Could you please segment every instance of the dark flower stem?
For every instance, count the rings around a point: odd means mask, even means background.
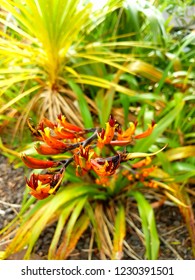
[[[81,144],[84,148],[85,147],[89,144],[94,140],[97,139],[97,134],[99,130],[100,129],[96,129],[93,135],[91,136],[87,139],[80,143],[80,146]]]
[[[100,129],[95,129],[95,131],[92,136],[91,136],[87,139],[79,143],[74,144],[72,145],[68,148],[67,149],[66,151],[75,149],[76,148],[82,145],[84,147],[85,147],[90,144],[93,140],[97,139],[97,134],[99,130]],[[74,159],[74,155],[73,157],[70,157],[70,158],[60,162],[60,164],[62,164],[65,169]],[[78,151],[77,155],[79,153]]]

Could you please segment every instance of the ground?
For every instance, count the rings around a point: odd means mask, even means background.
[[[160,252],[159,259],[164,260],[170,260],[181,259],[188,260],[193,259],[190,243],[190,239],[183,220],[178,208],[172,203],[166,202],[159,207],[155,208],[154,207],[157,226],[161,244],[160,247]],[[15,216],[19,209],[25,187],[24,171],[23,168],[16,169],[10,164],[6,158],[0,155],[0,229],[7,225]],[[144,259],[144,249],[138,233],[141,229],[141,226],[136,205],[131,205],[131,213],[129,219],[132,223],[127,225],[129,234],[126,237],[126,241],[130,246],[132,250],[124,253],[123,259]],[[55,224],[45,229],[45,230],[41,235],[34,249],[33,259],[47,259],[47,251],[55,229]],[[72,253],[69,259],[88,259],[90,236],[90,232],[86,232],[79,242],[76,249]],[[95,247],[90,257],[93,259],[99,259],[99,256]],[[22,252],[11,257],[13,259],[21,259],[25,252]],[[6,246],[6,242],[0,239],[0,251]]]

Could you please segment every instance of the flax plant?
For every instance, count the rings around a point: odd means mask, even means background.
[[[151,123],[146,130],[141,132],[137,132],[137,122],[131,122],[126,130],[111,116],[104,129],[99,127],[84,129],[68,122],[64,116],[59,115],[55,123],[45,118],[36,127],[29,122],[29,127],[34,137],[38,140],[34,144],[35,150],[32,155],[28,155],[23,152],[21,158],[27,167],[38,170],[30,174],[26,181],[31,197],[27,196],[24,200],[21,210],[13,221],[1,231],[3,241],[9,238],[9,234],[17,228],[18,224],[17,220],[20,219],[21,223],[14,236],[4,252],[1,252],[1,258],[7,259],[12,255],[26,248],[24,258],[29,259],[42,232],[50,224],[57,222],[57,226],[48,250],[47,259],[67,259],[74,250],[79,240],[87,229],[91,228],[91,237],[88,258],[93,258],[93,250],[97,251],[99,259],[123,259],[125,254],[132,259],[141,259],[125,240],[128,231],[127,225],[132,223],[129,208],[133,201],[137,202],[141,220],[143,233],[140,237],[145,248],[145,254],[142,258],[151,259],[157,259],[159,255],[159,234],[156,227],[154,211],[146,198],[149,190],[160,192],[165,198],[170,200],[179,207],[186,220],[194,250],[194,239],[193,214],[187,192],[179,186],[178,182],[171,178],[168,173],[161,168],[162,159],[161,152],[166,146],[159,150],[151,153],[135,152],[140,150],[144,142],[150,146],[166,129],[175,118],[175,108],[156,125]],[[194,146],[180,148],[180,159],[187,158],[194,154]],[[178,151],[173,149],[165,151],[165,156],[170,162],[177,159]],[[138,142],[129,153],[128,148],[134,142]],[[184,104],[179,103],[176,111],[182,110]],[[136,162],[131,160],[139,158],[144,158]],[[190,178],[195,173],[191,172]],[[160,161],[156,160],[159,155]]]
[[[46,114],[50,119],[54,119],[57,114],[62,113],[66,114],[67,118],[72,121],[81,125],[81,117],[78,117],[82,111],[82,106],[88,103],[94,109],[94,102],[90,100],[83,94],[82,89],[78,92],[73,88],[75,80],[83,84],[98,85],[104,88],[110,87],[112,83],[104,80],[103,78],[97,81],[95,73],[82,77],[79,68],[81,64],[88,65],[95,62],[106,64],[117,67],[113,61],[114,55],[101,47],[101,42],[99,47],[88,46],[90,42],[85,42],[85,38],[103,21],[106,15],[117,9],[121,1],[117,0],[107,1],[105,6],[100,10],[94,9],[91,3],[85,4],[84,1],[38,1],[30,0],[22,1],[1,1],[2,7],[0,21],[2,25],[0,41],[1,73],[1,79],[0,83],[1,93],[4,96],[0,113],[2,113],[14,106],[20,111],[21,115],[19,121],[23,127],[29,113],[34,111],[39,118]],[[26,104],[24,110],[21,106],[24,99]],[[130,90],[123,90],[132,94]],[[73,101],[78,99],[78,104]]]
[[[31,168],[45,168],[28,173],[27,186],[31,194],[25,194],[21,209],[17,216],[8,226],[1,230],[2,240],[10,243],[1,257],[6,258],[25,249],[25,260],[31,257],[41,233],[50,225],[56,221],[57,225],[46,258],[51,259],[68,259],[85,232],[90,232],[88,259],[92,259],[96,255],[101,259],[123,259],[124,255],[131,259],[158,259],[161,234],[156,228],[155,212],[150,203],[151,197],[160,205],[168,201],[179,208],[182,215],[191,240],[192,253],[195,257],[195,230],[193,206],[194,196],[194,158],[195,154],[194,137],[194,33],[184,34],[181,40],[175,40],[168,25],[163,22],[162,16],[154,5],[147,1],[109,1],[103,10],[94,10],[90,3],[78,8],[79,1],[47,1],[51,4],[45,10],[45,1],[26,1],[21,5],[20,1],[3,1],[0,22],[4,25],[1,31],[0,46],[1,63],[0,84],[2,95],[0,112],[6,113],[11,117],[16,116],[18,112],[22,114],[19,121],[24,126],[30,114],[35,110],[41,120],[44,115],[48,116],[41,125],[35,126],[28,119],[29,128],[37,141],[14,151],[8,148],[0,140],[0,148],[4,154],[21,163],[20,153],[25,164]],[[126,240],[128,233],[134,228],[146,250],[141,258]],[[141,223],[142,233],[132,221],[131,208],[137,206]],[[113,122],[107,121],[111,111],[119,124],[120,122],[122,130],[113,128]],[[117,162],[121,154],[132,155],[126,161]],[[136,152],[145,159],[136,161]],[[68,121],[63,127],[64,117],[58,113],[64,114]],[[147,137],[143,139],[139,135],[143,135],[147,130]],[[105,172],[109,173],[109,178],[105,178]],[[65,127],[71,121],[72,127]],[[163,152],[155,153],[165,147]],[[10,234],[15,236],[9,241]],[[133,29],[126,29],[129,24]],[[128,140],[130,133],[133,138]],[[56,8],[50,10],[51,5]],[[128,145],[121,146],[121,142]],[[12,16],[7,18],[7,13]],[[25,106],[25,111],[20,109]],[[47,162],[45,156],[49,157]]]
[[[94,229],[95,239],[93,243],[97,244],[101,259],[121,259],[123,255],[123,243],[126,233],[126,201],[130,197],[135,197],[141,210],[146,206],[148,212],[153,213],[152,209],[141,194],[134,188],[134,183],[128,184],[128,174],[123,174],[127,177],[123,183],[121,182],[122,163],[138,158],[148,158],[132,165],[132,171],[135,176],[134,180],[140,176],[140,180],[147,186],[153,186],[153,181],[145,179],[153,171],[154,167],[147,167],[152,162],[148,159],[162,151],[165,147],[153,153],[130,153],[120,150],[120,147],[127,146],[134,141],[149,136],[153,131],[155,123],[148,125],[148,129],[140,134],[136,133],[137,123],[130,122],[128,130],[123,130],[121,126],[111,115],[105,128],[97,128],[84,129],[68,122],[63,115],[59,115],[55,123],[45,118],[35,127],[29,121],[29,127],[34,137],[39,141],[35,143],[35,148],[39,155],[53,157],[53,159],[47,160],[30,156],[22,153],[21,158],[27,167],[41,171],[32,173],[26,182],[32,196],[45,202],[33,207],[33,212],[27,210],[33,201],[32,199],[27,200],[19,215],[25,210],[24,220],[13,240],[5,251],[4,258],[19,251],[27,245],[25,258],[29,258],[35,244],[40,234],[47,223],[57,219],[58,223],[48,254],[48,259],[67,259],[82,235],[91,224]],[[158,255],[159,243],[154,217],[150,213],[149,217],[142,215],[146,241],[146,257],[150,259],[156,259]],[[78,180],[68,186],[60,186],[68,174],[69,164],[73,167]],[[14,225],[14,220],[9,227],[3,229],[2,233]],[[139,174],[138,167],[144,167]],[[115,204],[111,198],[115,196]],[[148,231],[148,223],[152,225]],[[82,181],[86,177],[86,184]],[[110,152],[115,154],[110,157]],[[91,136],[86,135],[93,132]]]

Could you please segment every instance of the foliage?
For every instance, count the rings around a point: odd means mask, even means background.
[[[1,58],[1,77],[0,88],[5,97],[2,101],[1,113],[6,112],[9,108],[14,106],[21,114],[19,120],[22,127],[25,125],[28,115],[34,111],[39,118],[46,114],[53,120],[58,113],[65,113],[68,119],[80,125],[82,124],[78,106],[75,106],[73,100],[77,99],[79,103],[83,104],[82,100],[84,100],[82,90],[80,87],[81,95],[77,91],[73,90],[69,82],[79,81],[80,84],[92,84],[96,83],[95,77],[97,73],[90,70],[90,64],[96,62],[112,64],[111,60],[113,56],[100,46],[93,49],[93,41],[84,42],[87,35],[95,29],[100,22],[104,20],[104,17],[118,7],[120,1],[108,1],[106,7],[102,10],[95,10],[91,4],[81,5],[79,0],[75,1],[47,1],[47,9],[44,1],[27,0],[26,2],[11,1],[2,1],[3,8],[0,20],[4,27],[1,31],[0,56]],[[81,75],[86,67],[89,64],[89,73],[83,77]],[[105,84],[106,83],[103,78],[99,85],[107,88],[109,83]],[[90,105],[94,107],[92,100]],[[22,109],[25,103],[25,110]]]
[[[159,192],[163,202],[168,200],[179,207],[189,233],[193,256],[195,256],[195,231],[193,207],[194,199],[193,185],[195,181],[194,114],[194,80],[195,76],[194,51],[195,35],[185,23],[184,10],[193,1],[152,1],[113,1],[108,1],[104,9],[94,8],[89,0],[77,10],[79,1],[52,1],[54,9],[45,9],[44,1],[25,0],[25,6],[19,1],[2,1],[0,21],[3,26],[0,37],[0,82],[1,94],[0,99],[1,109],[0,128],[8,133],[7,124],[11,122],[11,133],[13,133],[14,118],[18,118],[16,129],[25,125],[29,115],[39,124],[43,116],[48,117],[51,121],[45,118],[43,124],[35,127],[28,121],[33,134],[45,143],[31,142],[26,129],[23,135],[23,145],[14,150],[6,145],[7,141],[4,137],[0,144],[1,152],[20,166],[19,154],[27,155],[22,157],[26,164],[52,165],[56,161],[60,165],[51,167],[52,173],[37,171],[30,175],[27,184],[35,197],[46,199],[37,201],[33,197],[25,196],[18,216],[1,232],[3,240],[20,225],[12,241],[1,256],[5,258],[27,246],[25,258],[29,258],[40,235],[48,225],[58,222],[48,253],[48,259],[67,259],[86,230],[91,230],[89,258],[92,258],[93,249],[97,247],[100,259],[121,259],[125,254],[132,259],[140,259],[125,240],[128,233],[128,224],[132,225],[129,208],[136,201],[141,221],[143,233],[139,236],[145,247],[145,259],[155,259],[159,257],[159,245],[160,235],[155,224],[155,212],[150,203],[151,199],[158,201]],[[132,134],[135,141],[126,140],[125,153],[124,147],[111,145],[104,140],[110,135],[109,123],[104,127],[111,112],[117,120],[113,127],[119,123],[128,137],[137,120],[136,134]],[[143,155],[150,154],[150,158],[139,161],[135,159],[118,164],[116,155],[120,155],[124,152],[126,156],[138,153]],[[76,144],[71,137],[68,141],[70,149],[64,146],[67,142],[63,138],[54,140],[53,146],[48,145],[53,137],[66,132],[66,139],[68,129],[69,137],[77,135]],[[147,138],[136,140],[135,135],[143,135],[143,131],[148,131],[146,125],[154,120],[157,124]],[[57,122],[53,120],[60,114],[64,114],[69,122],[80,128],[77,132],[62,125],[64,118],[59,116]],[[170,24],[173,10],[177,12],[180,25],[176,28]],[[34,145],[39,153],[57,152],[49,155],[49,162],[36,154]],[[120,130],[114,129],[114,141],[121,145]],[[113,173],[110,177],[97,175],[99,171]],[[166,145],[165,152],[151,156]],[[166,20],[161,14],[166,11],[171,13]],[[89,158],[88,143],[94,153]],[[60,10],[58,5],[67,8]]]
[[[149,94],[140,96],[140,92],[148,92],[148,88],[138,86],[139,82],[135,76],[143,76],[152,81],[158,82],[162,77],[162,71],[157,68],[161,62],[163,68],[163,63],[169,41],[164,25],[164,21],[159,11],[147,1],[137,1],[133,4],[127,1],[113,0],[107,1],[104,8],[95,9],[91,3],[84,5],[79,1],[54,1],[48,2],[48,9],[45,9],[45,1],[26,0],[22,5],[20,1],[2,1],[2,7],[0,19],[2,25],[0,43],[1,77],[0,85],[1,91],[1,105],[0,114],[4,113],[2,126],[5,127],[10,121],[12,126],[17,118],[15,132],[23,130],[29,114],[38,121],[45,115],[54,120],[56,115],[62,113],[66,115],[67,119],[81,126],[83,120],[85,125],[93,125],[90,114],[86,113],[89,109],[95,114],[102,115],[101,126],[105,123],[111,111],[116,92],[125,94],[129,96],[136,96],[136,100],[147,102],[156,98]],[[172,84],[172,79],[166,77],[163,81]],[[124,29],[124,26],[132,26],[132,30]],[[103,114],[99,114],[103,108],[107,108]],[[131,98],[126,98],[127,104],[131,102]],[[151,62],[154,67],[150,67]]]
[[[145,217],[149,214],[149,223],[152,223],[151,230],[149,236],[145,229],[149,227],[143,217],[143,228],[146,240],[147,251],[146,256],[150,259],[156,259],[159,248],[159,242],[152,243],[150,239],[158,241],[154,216],[150,216],[153,211],[151,207],[139,193],[134,192],[131,194],[132,189],[135,189],[134,182],[138,179],[142,182],[144,186],[157,187],[158,183],[154,183],[148,176],[156,168],[149,166],[151,161],[149,157],[156,155],[160,151],[153,153],[128,153],[118,150],[114,150],[115,146],[119,148],[130,144],[137,139],[144,138],[151,134],[154,128],[154,124],[150,125],[147,130],[139,134],[135,134],[136,127],[136,123],[130,123],[130,127],[123,132],[121,125],[111,116],[106,124],[106,129],[100,128],[83,129],[66,121],[64,115],[59,115],[56,122],[54,123],[45,118],[39,124],[35,129],[29,122],[29,126],[33,134],[40,142],[36,143],[35,148],[40,155],[49,156],[57,155],[57,160],[44,160],[22,154],[21,157],[23,161],[29,168],[38,169],[43,169],[43,172],[32,173],[29,180],[25,180],[30,190],[30,194],[39,200],[46,199],[50,196],[55,195],[58,197],[48,200],[39,206],[34,214],[28,213],[28,217],[19,230],[12,242],[8,247],[5,253],[5,259],[10,254],[18,251],[28,244],[28,249],[24,258],[29,258],[31,252],[43,228],[54,214],[58,212],[58,225],[52,242],[49,251],[49,258],[63,259],[68,257],[76,245],[81,235],[89,227],[89,222],[94,223],[95,236],[97,240],[99,250],[102,258],[122,259],[123,253],[123,241],[125,237],[125,209],[123,205],[128,197],[133,195],[137,199],[140,206],[140,212],[143,209]],[[112,237],[110,233],[107,236],[111,248],[105,248],[107,242],[102,232],[101,227],[106,227],[104,219],[100,223],[95,222],[95,216],[101,217],[106,208],[113,213],[113,220],[115,227],[112,245]],[[59,194],[56,194],[65,176],[68,166],[73,162],[75,167],[77,176],[82,178],[79,182],[60,189]],[[131,160],[144,157],[147,158],[132,165],[132,171],[135,177],[130,179],[128,174],[123,173],[127,178],[122,186],[117,184],[122,182],[120,176],[122,163]],[[115,207],[106,206],[105,202],[114,195],[116,198]],[[66,229],[61,241],[60,236],[66,223]],[[74,156],[66,156],[66,153],[71,151]],[[92,132],[94,133],[88,137],[85,135]],[[112,157],[108,155],[113,152],[116,152]],[[86,177],[85,183],[81,181]],[[27,233],[30,228],[30,235]],[[130,185],[128,181],[132,181]],[[107,157],[100,157],[103,155]]]
[[[64,116],[59,115],[55,124],[45,118],[36,128],[29,123],[30,129],[39,142],[35,142],[35,148],[40,155],[54,157],[54,159],[46,160],[21,154],[23,162],[30,168],[44,170],[40,172],[32,173],[26,181],[32,195],[42,202],[36,203],[34,207],[26,212],[26,204],[31,205],[28,200],[24,205],[26,214],[21,216],[23,209],[19,215],[24,220],[16,235],[5,252],[4,259],[14,252],[21,251],[27,244],[25,258],[29,258],[37,240],[46,225],[57,220],[58,224],[48,254],[49,259],[66,259],[73,250],[82,234],[89,227],[89,223],[93,224],[95,238],[100,254],[101,259],[121,259],[123,255],[124,240],[126,233],[125,227],[127,216],[125,206],[130,196],[137,200],[142,224],[146,249],[146,259],[157,259],[159,250],[159,240],[153,210],[150,205],[141,194],[142,189],[148,188],[161,189],[169,199],[173,200],[183,211],[187,206],[187,201],[175,182],[166,183],[167,177],[163,170],[152,165],[150,157],[155,155],[160,151],[148,154],[136,152],[126,153],[118,148],[130,145],[133,141],[150,136],[151,132],[155,136],[154,124],[150,125],[147,130],[135,135],[136,123],[131,123],[128,129],[124,131],[116,120],[111,116],[105,128],[83,129],[67,122]],[[68,181],[73,181],[66,186],[59,187],[69,173],[68,166],[73,163],[79,180],[75,181],[74,177],[68,175]],[[121,163],[145,156],[144,160],[122,166]],[[185,216],[192,222],[193,214],[188,211]],[[164,122],[162,122],[160,132],[165,129]],[[74,156],[67,156],[71,150]],[[84,135],[93,132],[88,138]],[[193,154],[193,146],[189,151]],[[114,151],[113,157],[108,155]],[[191,232],[193,237],[195,232]],[[115,223],[113,236],[113,227]]]

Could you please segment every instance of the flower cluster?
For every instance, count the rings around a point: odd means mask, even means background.
[[[150,157],[146,157],[146,158],[131,165],[132,170],[125,170],[122,172],[123,176],[127,178],[130,182],[136,182],[138,181],[142,183],[145,187],[156,188],[158,187],[156,182],[152,180],[150,176],[152,173],[156,168],[156,166],[150,166],[151,162],[151,158]]]
[[[101,157],[101,152],[104,146],[109,146],[113,152],[115,146],[127,146],[135,139],[143,138],[151,134],[155,125],[153,122],[149,125],[147,130],[142,133],[137,135],[135,134],[137,123],[130,122],[128,129],[124,131],[119,123],[111,116],[106,124],[105,128],[96,128],[84,129],[68,122],[64,115],[59,115],[56,120],[56,122],[52,122],[45,117],[35,128],[28,120],[28,125],[32,133],[39,142],[34,146],[38,154],[50,156],[67,153],[66,152],[71,150],[72,156],[64,160],[43,160],[22,154],[21,157],[26,166],[33,169],[42,169],[40,174],[33,173],[30,178],[26,180],[27,184],[30,189],[30,194],[39,199],[43,199],[56,192],[61,184],[66,167],[71,163],[74,163],[76,171],[76,176],[83,176],[90,171],[100,177],[95,180],[105,186],[106,179],[117,172],[121,163],[137,157],[145,157],[145,154],[138,153],[134,156],[126,152],[116,151],[114,155],[106,158]],[[93,135],[88,136],[89,133]]]

